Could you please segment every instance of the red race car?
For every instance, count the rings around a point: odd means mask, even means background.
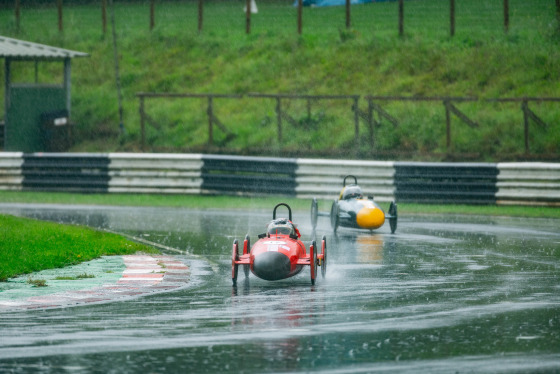
[[[323,235],[320,250],[317,246],[314,239],[310,245],[308,254],[304,244],[300,239],[300,233],[292,222],[292,214],[291,209],[285,202],[275,205],[273,212],[273,220],[267,225],[267,232],[259,235],[259,239],[251,249],[249,234],[245,238],[241,255],[239,249],[239,244],[236,238],[233,243],[232,260],[232,282],[236,287],[239,265],[243,266],[244,273],[247,278],[250,270],[256,276],[262,279],[272,281],[288,278],[299,274],[304,266],[310,266],[311,284],[315,284],[318,266],[321,267],[322,278],[326,275],[327,256],[326,239]],[[288,209],[288,218],[276,218],[276,210],[282,205]]]

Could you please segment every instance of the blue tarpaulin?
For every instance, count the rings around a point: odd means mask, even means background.
[[[305,6],[321,7],[324,6],[338,6],[346,4],[346,0],[302,0],[302,5]],[[370,3],[375,2],[379,2],[394,1],[396,0],[351,0],[350,2],[352,5],[357,4]],[[294,6],[297,6],[298,4],[297,0],[294,2]]]

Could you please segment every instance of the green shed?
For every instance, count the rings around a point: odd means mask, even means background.
[[[66,151],[70,144],[71,82],[71,59],[75,57],[85,57],[89,54],[0,36],[0,57],[5,59],[4,99],[5,103],[5,116],[3,130],[3,151],[38,152],[47,152]],[[45,62],[62,62],[63,74],[63,81],[59,83],[47,84],[38,82],[38,70],[39,64]],[[33,82],[13,82],[13,68],[17,63],[34,63],[35,78]]]

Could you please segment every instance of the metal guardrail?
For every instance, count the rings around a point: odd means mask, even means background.
[[[23,154],[23,162],[21,166],[21,172],[23,177],[22,184],[22,190],[58,191],[65,192],[106,192],[108,188],[109,177],[108,172],[109,159],[106,155],[94,154],[43,153],[35,154]]]
[[[109,160],[108,171],[109,176],[108,193],[153,193],[176,194],[200,194],[202,182],[201,171],[203,163],[201,154],[149,154],[111,153],[107,155]]]
[[[294,159],[229,156],[208,155],[203,157],[202,177],[203,181],[201,188],[204,193],[212,193],[254,195],[274,194],[295,196],[296,179],[295,174],[297,165]]]
[[[497,166],[499,173],[497,177],[497,184],[498,190],[496,194],[497,204],[502,205],[553,205],[560,206],[560,164],[548,163],[535,163],[527,162],[525,163],[498,163]]]
[[[22,174],[23,154],[20,152],[0,152],[0,190],[22,190],[22,182],[23,178]]]
[[[0,190],[63,191],[67,192],[195,194],[229,194],[250,196],[275,195],[328,199],[337,198],[342,186],[343,176],[350,174],[355,175],[365,194],[372,195],[378,201],[439,203],[541,205],[560,206],[560,163],[434,163],[272,158],[191,154],[127,154],[123,153],[95,154],[50,153],[36,154],[0,152]]]
[[[496,204],[497,180],[498,170],[494,164],[448,163],[412,163],[396,162],[394,182],[396,188],[395,195],[397,201],[406,202],[476,204]]]
[[[315,197],[325,199],[333,199],[338,198],[343,185],[343,178],[348,174],[356,176],[359,184],[366,195],[374,197],[376,201],[385,202],[393,201],[395,197],[394,177],[395,171],[393,162],[387,161],[330,160],[318,159],[297,159],[298,168],[296,174],[297,187],[296,189],[298,198],[311,198]]]

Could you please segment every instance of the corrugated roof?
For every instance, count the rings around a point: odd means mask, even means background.
[[[62,59],[78,57],[85,57],[89,55],[86,53],[80,52],[59,48],[41,44],[0,36],[0,58],[5,57],[23,59]]]

